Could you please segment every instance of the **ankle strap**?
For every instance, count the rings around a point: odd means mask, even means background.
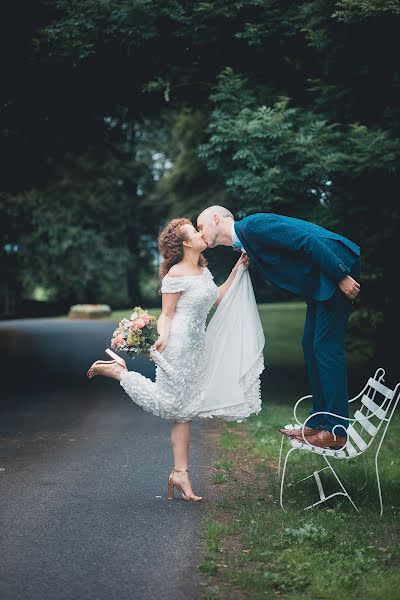
[[[176,469],[174,466],[173,471],[178,472],[183,472],[187,471],[188,473],[188,469]]]

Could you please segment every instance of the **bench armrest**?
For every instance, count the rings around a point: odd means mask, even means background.
[[[297,416],[297,409],[300,403],[307,399],[312,399],[312,395],[307,395],[302,397],[296,402],[293,412],[294,420],[298,423],[296,424],[301,425],[304,423],[298,419]]]

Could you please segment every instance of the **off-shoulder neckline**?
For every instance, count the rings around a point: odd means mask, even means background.
[[[208,269],[205,266],[203,273],[202,273],[198,275],[187,275],[172,277],[167,273],[165,276],[171,279],[178,279],[192,277],[199,277],[203,276]]]

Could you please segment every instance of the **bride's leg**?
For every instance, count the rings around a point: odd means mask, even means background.
[[[174,460],[174,468],[179,469],[188,469],[190,436],[190,429],[191,421],[183,422],[179,422],[175,421],[172,426],[171,434],[171,438]],[[173,473],[173,479],[182,486],[186,494],[190,496],[193,492],[189,477],[188,472],[184,471],[178,471]]]
[[[190,441],[190,421],[184,422],[180,422],[174,421],[171,432],[171,438],[174,460],[174,467],[179,470],[188,468],[189,447]]]

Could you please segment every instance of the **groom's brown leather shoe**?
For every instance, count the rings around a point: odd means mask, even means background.
[[[315,435],[307,437],[307,442],[312,445],[320,448],[333,449],[337,450],[343,448],[347,441],[347,437],[343,436],[336,436],[336,439],[332,433],[332,432],[325,430],[320,430]]]
[[[303,429],[290,429],[280,428],[278,431],[282,434],[289,437],[293,437],[297,439],[303,439]],[[320,430],[305,426],[304,429],[304,437],[308,437],[308,436],[317,434]]]

